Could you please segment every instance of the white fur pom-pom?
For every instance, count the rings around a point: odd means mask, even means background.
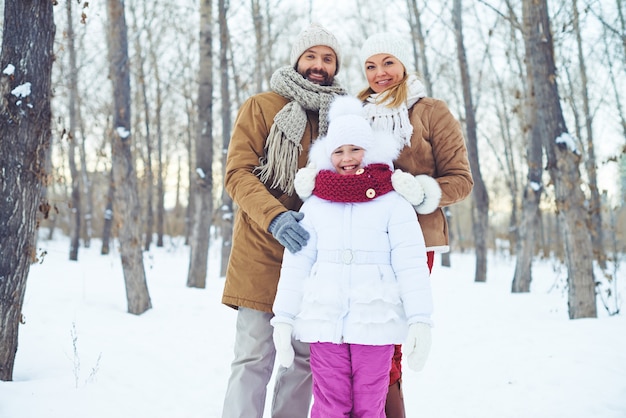
[[[395,190],[410,203],[414,206],[417,206],[423,203],[424,199],[424,191],[421,185],[413,175],[399,170],[395,170],[391,177],[392,185]]]
[[[310,197],[315,186],[315,179],[318,172],[314,165],[309,164],[309,165],[298,170],[295,177],[294,182],[294,186],[295,190],[298,195],[303,201]]]
[[[349,115],[356,116],[363,116],[363,110],[361,101],[355,97],[346,95],[347,96],[337,96],[333,101],[330,107],[328,115],[329,122],[333,122],[337,117]]]
[[[434,178],[427,175],[418,175],[414,177],[420,184],[424,192],[424,197],[423,202],[416,206],[416,212],[419,214],[429,214],[435,211],[439,206],[442,194],[441,189],[438,183]]]

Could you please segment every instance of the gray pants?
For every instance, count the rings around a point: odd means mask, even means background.
[[[222,418],[263,418],[268,383],[272,375],[276,353],[272,338],[273,328],[270,323],[273,314],[240,307],[238,311],[234,351],[235,357],[231,367],[231,374],[227,387]],[[311,392],[312,380],[309,362],[310,353],[308,344],[293,340],[295,359],[291,367],[287,368],[280,366],[277,372],[271,411],[271,418],[307,418],[311,401]]]

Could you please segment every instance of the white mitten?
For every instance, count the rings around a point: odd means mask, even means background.
[[[403,345],[403,349],[407,357],[408,366],[413,370],[418,372],[423,369],[429,355],[431,344],[431,326],[425,323],[418,322],[410,325],[406,342]]]
[[[391,177],[392,185],[395,191],[397,192],[414,206],[417,206],[423,203],[425,195],[423,187],[415,177],[409,173],[404,172],[400,170],[395,170]]]
[[[417,213],[420,214],[429,214],[435,211],[439,206],[442,194],[441,189],[438,183],[434,178],[427,175],[417,175],[415,178],[422,188],[424,195],[424,200],[417,205],[414,205]]]
[[[294,181],[294,186],[295,190],[298,195],[303,201],[310,197],[314,188],[315,184],[315,179],[318,172],[314,164],[309,164],[309,165],[298,170],[295,176]]]
[[[294,360],[295,355],[292,343],[292,335],[293,327],[291,324],[279,322],[280,323],[274,323],[273,339],[276,351],[276,357],[280,365],[286,368],[290,367]]]

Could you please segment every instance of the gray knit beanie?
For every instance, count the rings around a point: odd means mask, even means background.
[[[319,45],[330,47],[335,52],[337,60],[337,66],[335,75],[339,72],[341,57],[341,52],[339,43],[334,35],[322,26],[316,23],[311,23],[311,25],[300,32],[293,44],[291,51],[290,59],[291,65],[295,68],[300,56],[308,49],[314,46]]]
[[[379,33],[371,36],[364,42],[359,54],[360,62],[363,70],[365,69],[365,65],[364,65],[368,58],[374,55],[383,53],[395,56],[403,65],[407,71],[409,71],[411,59],[411,46],[398,35],[394,35],[390,33]]]

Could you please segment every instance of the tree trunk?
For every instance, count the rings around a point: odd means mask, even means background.
[[[42,186],[46,179],[45,167],[47,150],[51,139],[51,76],[55,30],[52,1],[5,0],[0,66],[3,71],[0,75],[0,133],[0,226],[0,340],[0,380],[11,381],[18,344],[18,333],[30,264],[36,259],[36,247],[37,213],[38,209],[45,213],[50,207],[47,201],[41,201]]]
[[[163,96],[162,91],[162,84],[159,73],[158,57],[155,50],[156,48],[152,39],[151,31],[148,35],[150,49],[151,61],[154,73],[154,81],[156,85],[156,103],[155,116],[157,143],[157,183],[156,187],[157,201],[156,227],[157,239],[157,247],[163,247],[164,223],[164,194],[163,169],[163,144],[162,121]]]
[[[252,15],[256,47],[255,46],[256,56],[254,60],[255,69],[254,73],[255,77],[256,93],[263,91],[263,82],[264,78],[263,67],[265,51],[265,43],[263,35],[263,18],[261,11],[260,0],[251,0],[251,15]]]
[[[137,85],[140,91],[141,101],[143,105],[146,149],[145,169],[146,195],[146,215],[144,243],[144,250],[149,252],[152,241],[154,221],[153,201],[154,189],[154,181],[152,167],[152,139],[150,127],[151,123],[150,112],[150,103],[147,96],[147,89],[144,65],[145,59],[139,35],[136,35],[134,45],[137,63],[136,65],[137,69]],[[140,31],[137,25],[138,19],[133,3],[130,8],[135,24],[135,31],[139,34]]]
[[[599,193],[597,178],[597,168],[592,124],[593,120],[589,104],[588,83],[586,65],[582,45],[582,38],[580,28],[577,0],[572,0],[573,13],[574,17],[573,21],[577,44],[577,50],[579,62],[580,80],[580,84],[583,106],[583,111],[587,141],[587,152],[585,163],[588,179],[588,185],[590,193],[589,206],[591,243],[595,259],[601,268],[606,268],[606,255],[604,250],[602,222],[602,208],[600,192]]]
[[[113,85],[114,112],[113,151],[113,171],[116,188],[114,207],[118,214],[120,250],[126,288],[128,312],[134,314],[141,314],[152,307],[148,292],[141,248],[141,213],[137,185],[137,179],[132,158],[130,125],[131,117],[130,85],[127,34],[124,6],[122,0],[107,0],[107,7],[109,22],[109,39],[110,75]]]
[[[596,317],[597,312],[592,260],[592,249],[588,226],[588,218],[584,205],[585,198],[581,188],[579,165],[581,157],[576,145],[568,133],[563,116],[557,88],[552,38],[546,0],[523,0],[524,22],[528,64],[531,70],[538,113],[538,123],[547,159],[547,165],[555,190],[556,206],[564,235],[566,261],[568,272],[568,303],[570,319]]]
[[[516,263],[512,285],[512,293],[529,292],[532,279],[532,263],[536,248],[536,242],[540,216],[540,201],[543,190],[542,179],[542,146],[540,132],[537,125],[537,109],[534,99],[533,82],[529,67],[526,74],[529,88],[525,106],[526,123],[523,129],[527,134],[527,162],[528,166],[527,183],[523,193],[522,206],[522,216],[517,230],[516,249]]]
[[[115,182],[113,173],[113,169],[111,167],[109,179],[109,185],[103,219],[104,218],[103,226],[101,254],[104,255],[109,254],[110,250],[110,244],[113,221],[113,204],[115,193]]]
[[[71,220],[70,224],[71,234],[69,259],[74,261],[78,260],[78,253],[80,244],[81,224],[82,215],[81,210],[80,176],[76,164],[76,132],[77,120],[76,113],[78,90],[76,55],[71,4],[73,0],[66,0],[67,24],[67,35],[69,59],[69,71],[68,80],[69,101],[68,108],[69,126],[67,134],[69,146],[68,157],[71,179]]]
[[[453,238],[452,223],[452,215],[451,211],[449,207],[442,208],[443,209],[446,220],[449,226],[448,230],[449,238],[449,242],[451,243]],[[452,247],[450,247],[450,251],[441,254],[441,265],[445,267],[451,267],[451,259],[450,254],[452,250]]]
[[[407,0],[407,7],[409,11],[409,20],[414,48],[419,47],[419,53],[414,49],[414,56],[416,64],[416,69],[421,72],[421,77],[424,82],[428,96],[433,96],[433,88],[429,68],[425,45],[426,45],[421,23],[421,14],[417,4],[417,0]]]
[[[212,49],[211,45],[212,39],[211,31],[212,23],[212,0],[200,0],[200,40],[199,44],[200,52],[199,87],[198,100],[198,121],[196,141],[196,174],[193,199],[194,208],[193,225],[190,244],[190,261],[187,286],[202,288],[206,287],[206,278],[208,267],[208,254],[211,222],[213,213],[212,190],[212,162],[213,156],[212,123]]]
[[[228,65],[229,33],[227,21],[228,3],[226,0],[218,0],[218,10],[220,30],[220,78],[222,109],[222,168],[224,175],[225,173],[227,152],[229,143],[231,128],[231,108]],[[222,188],[221,206],[219,211],[222,243],[220,277],[225,276],[232,246],[233,219],[234,219],[232,200],[224,188]]]
[[[454,0],[453,11],[453,17],[457,47],[457,54],[463,90],[466,126],[468,157],[474,182],[474,187],[472,193],[473,203],[473,229],[476,251],[475,282],[485,282],[487,277],[487,250],[489,199],[485,184],[482,178],[479,161],[477,142],[477,130],[472,95],[470,77],[463,39],[462,24],[462,0]]]
[[[93,233],[93,227],[92,223],[93,219],[93,190],[87,167],[86,148],[86,137],[80,108],[81,104],[80,97],[77,103],[77,117],[79,125],[79,129],[81,134],[81,139],[79,147],[79,152],[81,164],[81,173],[82,195],[84,198],[84,213],[83,218],[84,222],[83,235],[83,244],[85,248],[90,248],[91,240]]]

